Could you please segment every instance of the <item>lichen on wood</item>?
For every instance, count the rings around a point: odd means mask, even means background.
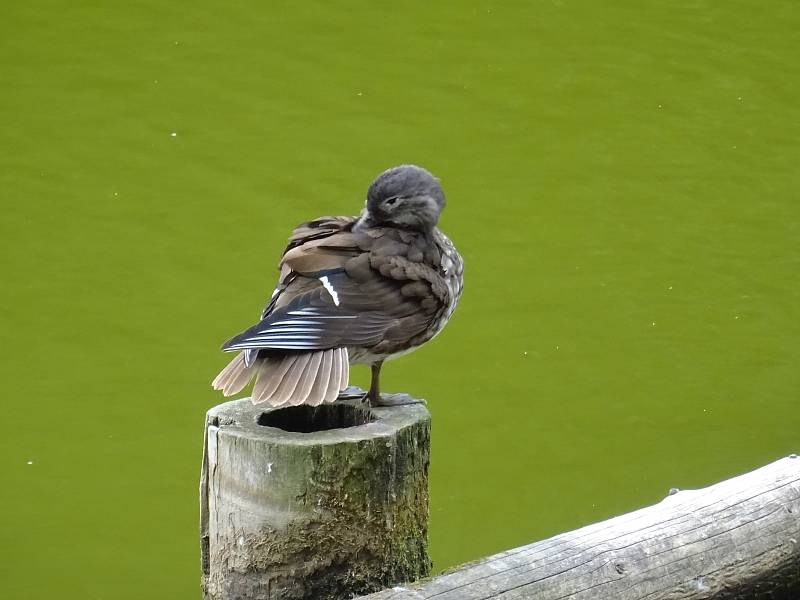
[[[248,400],[239,400],[211,409],[207,418],[204,466],[201,481],[201,519],[205,597],[210,600],[232,599],[253,600],[336,600],[374,591],[396,583],[425,577],[431,569],[427,549],[429,414],[423,404],[371,409],[366,423],[350,427],[302,433],[257,425],[263,411],[251,406]],[[355,411],[366,410],[355,400],[348,404]]]

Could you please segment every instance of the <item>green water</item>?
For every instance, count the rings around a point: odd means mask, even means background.
[[[709,2],[559,1],[444,3],[80,2],[11,0],[0,6],[0,345],[4,419],[0,441],[0,580],[7,599],[198,598],[197,487],[204,411],[222,400],[208,383],[226,361],[217,346],[255,319],[273,285],[274,266],[292,225],[323,214],[351,214],[360,209],[367,184],[379,170],[402,161],[422,163],[441,177],[450,202],[441,223],[467,259],[467,288],[455,318],[433,344],[384,368],[384,388],[428,397],[434,418],[430,538],[437,569],[541,538],[660,500],[670,487],[695,488],[755,467],[800,448],[800,170],[800,9],[794,0]],[[361,367],[355,382],[369,380]]]

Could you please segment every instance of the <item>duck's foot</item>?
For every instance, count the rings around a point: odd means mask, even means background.
[[[337,400],[341,401],[344,400],[350,400],[359,399],[363,401],[367,394],[363,389],[357,386],[349,386],[341,391],[338,396]]]
[[[381,407],[393,407],[418,404],[426,405],[424,400],[415,398],[406,393],[395,393],[393,394],[381,394],[376,398],[370,398],[368,393],[365,396],[365,401],[370,401],[370,406],[374,408]]]
[[[359,400],[364,404],[370,407],[393,407],[406,405],[421,404],[426,405],[426,401],[415,398],[406,393],[380,394],[375,397],[371,396],[370,392],[365,392],[362,388],[355,386],[350,386],[340,392],[338,397],[338,401]]]

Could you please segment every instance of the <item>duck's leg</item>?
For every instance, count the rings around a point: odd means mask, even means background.
[[[371,407],[379,406],[381,401],[379,386],[380,372],[383,362],[382,360],[371,365],[371,385],[367,397]]]
[[[389,394],[380,394],[380,372],[383,361],[379,361],[371,365],[371,371],[372,375],[370,389],[366,396],[369,401],[371,407],[385,407],[400,406],[414,404],[425,404],[424,400],[416,399],[405,393]]]

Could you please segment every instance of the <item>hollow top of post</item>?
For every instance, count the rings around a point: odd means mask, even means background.
[[[430,420],[430,414],[424,402],[407,396],[404,404],[383,407],[371,407],[361,400],[358,388],[348,388],[336,402],[315,407],[306,406],[275,408],[263,405],[253,405],[249,397],[231,401],[212,407],[207,413],[207,422],[240,436],[257,439],[271,438],[283,444],[312,445],[331,444],[392,436],[398,431],[414,424]]]

